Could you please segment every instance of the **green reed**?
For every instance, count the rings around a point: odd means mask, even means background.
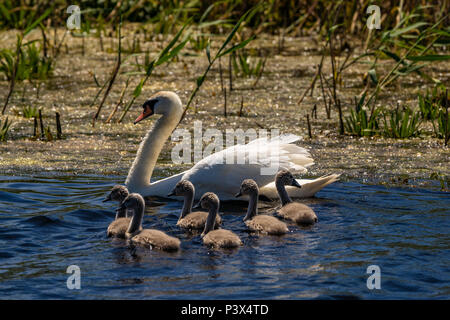
[[[236,53],[232,55],[233,68],[236,76],[245,77],[255,77],[259,76],[262,72],[264,68],[267,58],[260,58],[250,57],[247,51],[243,50],[237,50]]]
[[[385,111],[383,114],[383,119],[384,123],[383,134],[386,137],[401,139],[404,139],[418,136],[420,133],[420,129],[419,129],[421,122],[420,118],[421,116],[419,111],[414,111],[406,106],[400,110],[400,108],[395,109],[397,110]]]
[[[0,142],[5,142],[7,139],[8,133],[11,123],[12,122],[8,121],[8,117],[6,117],[6,118],[3,122],[3,124],[1,120],[0,121]]]
[[[368,115],[368,113],[364,106],[365,94],[357,101],[355,97],[355,108],[350,110],[350,116],[345,118],[344,126],[345,132],[351,135],[362,137],[366,137],[375,135],[379,132],[379,128],[378,117],[381,111],[379,108],[375,109],[374,112]]]

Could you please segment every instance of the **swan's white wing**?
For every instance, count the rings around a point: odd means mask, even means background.
[[[211,155],[205,158],[200,161],[184,174],[182,179],[186,179],[192,182],[196,189],[196,198],[199,198],[205,192],[213,192],[217,194],[221,200],[233,200],[235,195],[238,191],[243,180],[250,178],[256,181],[259,186],[263,186],[268,184],[273,181],[276,173],[280,169],[285,169],[289,170],[293,173],[302,173],[306,172],[306,168],[314,163],[308,151],[291,143],[300,139],[300,137],[293,135],[283,135],[272,139],[264,138],[256,139],[245,145],[236,145]]]

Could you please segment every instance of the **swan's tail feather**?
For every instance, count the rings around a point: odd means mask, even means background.
[[[340,174],[328,174],[330,175],[323,176],[309,182],[302,184],[302,180],[296,180],[301,184],[302,188],[288,187],[287,190],[290,197],[295,198],[303,198],[312,197],[319,191],[328,185],[339,180]]]
[[[286,190],[291,198],[305,198],[312,197],[319,191],[326,186],[334,182],[339,180],[340,174],[332,174],[323,176],[313,180],[296,179],[301,184],[302,188],[298,188],[289,186],[286,186]],[[260,188],[260,195],[264,196],[271,199],[278,199],[278,194],[274,182],[272,182]]]

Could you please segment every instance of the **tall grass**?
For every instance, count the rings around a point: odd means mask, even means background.
[[[450,139],[450,121],[449,117],[448,106],[445,110],[441,109],[439,110],[439,114],[436,120],[437,122],[437,127],[435,127],[435,131],[437,138],[444,139],[444,144],[447,146]]]
[[[405,139],[418,136],[421,134],[420,125],[422,121],[420,111],[415,111],[407,106],[402,107],[401,109],[399,105],[395,110],[390,110],[390,108],[384,108],[384,110],[380,107],[372,108],[370,114],[364,105],[365,95],[363,95],[359,101],[355,101],[355,108],[350,110],[350,116],[345,117],[344,129],[347,134],[362,137],[367,137],[377,135],[390,138],[401,139]],[[380,125],[381,121],[384,125]]]
[[[19,75],[23,76],[25,75],[32,76],[37,72],[39,76],[49,73],[45,73],[50,70],[50,66],[45,63],[39,66],[39,59],[34,48],[28,50],[28,60],[26,60],[24,65],[22,62],[23,56],[23,47],[31,44],[29,43],[23,43],[25,37],[49,15],[52,9],[48,9],[37,19],[27,25],[26,29],[21,32],[17,37],[14,60],[8,51],[3,51],[1,63],[4,71],[10,76],[9,80],[10,84],[9,88],[2,111],[2,114],[4,114],[16,83],[16,76]],[[26,65],[28,69],[19,69],[19,67]],[[30,63],[31,60],[31,65],[25,63]]]
[[[26,106],[22,108],[22,115],[23,117],[28,119],[33,118],[38,116],[38,111],[37,107],[30,106]]]
[[[378,116],[380,113],[381,109],[375,109],[374,112],[368,115],[367,111],[364,107],[365,94],[357,101],[355,98],[355,108],[350,110],[350,116],[345,118],[344,126],[345,130],[348,134],[357,136],[361,137],[365,137],[372,136],[378,133],[379,129]]]
[[[241,26],[241,24],[254,14],[259,8],[257,7],[251,9],[241,16],[241,17],[234,26],[216,53],[212,58],[210,48],[210,41],[205,50],[208,61],[208,65],[203,74],[197,78],[196,82],[196,86],[192,92],[189,98],[180,120],[180,122],[183,120],[186,113],[189,109],[192,102],[197,93],[204,82],[209,71],[216,60],[224,56],[231,54],[240,49],[245,47],[248,43],[254,39],[254,36],[235,44],[227,49],[228,44],[229,44]]]
[[[122,18],[120,18],[120,20],[118,32],[118,43],[117,58],[116,63],[107,82],[108,82],[108,84],[105,91],[102,99],[98,107],[96,112],[93,117],[92,124],[93,128],[95,125],[95,123],[98,118],[102,108],[116,79],[122,64],[122,45],[121,47],[122,41],[121,35],[122,23]],[[100,91],[103,90],[103,86],[100,90]]]
[[[412,12],[404,15],[396,25],[395,27],[382,33],[379,39],[370,39],[374,46],[361,56],[371,55],[375,57],[372,64],[369,69],[377,79],[375,88],[370,95],[366,103],[368,105],[376,100],[381,91],[399,78],[407,76],[413,73],[417,74],[426,80],[439,83],[440,81],[431,77],[424,72],[422,69],[431,63],[442,61],[450,60],[450,55],[445,55],[433,54],[439,47],[439,40],[450,37],[450,32],[442,29],[449,15],[443,15],[434,23],[422,21],[417,21],[417,11],[425,10],[421,6]],[[387,58],[393,60],[394,64],[384,75],[376,74],[378,61]]]
[[[419,107],[422,117],[422,119],[427,120],[433,120],[437,118],[439,114],[440,107],[444,105],[445,97],[445,91],[440,88],[439,86],[435,86],[431,91],[427,90],[425,94],[418,93],[418,103]]]
[[[14,75],[15,77],[15,81],[31,80],[33,79],[44,80],[48,78],[51,73],[53,66],[53,60],[42,55],[42,48],[36,46],[36,41],[22,46],[19,50],[19,56],[17,67],[15,64],[16,57],[15,56],[17,53],[12,50],[4,49],[0,53],[0,73],[3,73],[7,80],[10,81]]]
[[[80,4],[83,9],[89,8],[94,14],[83,13],[83,19],[97,24],[99,18],[106,23],[113,21],[122,13],[124,21],[143,22],[148,22],[153,26],[151,30],[153,34],[160,33],[166,35],[172,33],[180,26],[186,23],[190,18],[194,18],[194,24],[203,23],[211,23],[218,20],[225,20],[236,21],[246,12],[257,4],[261,4],[260,11],[248,20],[247,25],[257,33],[266,32],[273,34],[298,35],[305,33],[318,32],[323,35],[335,24],[341,25],[340,34],[360,35],[367,31],[366,24],[368,16],[366,9],[371,4],[379,5],[382,13],[390,13],[383,17],[382,26],[383,30],[394,29],[405,16],[410,20],[434,23],[436,18],[449,11],[449,3],[445,0],[436,0],[430,5],[425,1],[401,1],[393,0],[383,1],[361,0],[357,1],[309,0],[250,0],[246,1],[238,0],[225,0],[221,1],[207,0],[202,1],[194,0],[162,0],[158,1],[148,0],[137,1],[133,0],[84,0]],[[5,0],[0,3],[0,27],[7,28],[25,29],[27,25],[52,5],[54,12],[63,12],[67,7],[67,1],[57,0],[42,0],[38,1],[28,0],[19,1]],[[331,11],[336,18],[333,25],[329,18]],[[58,22],[62,26],[66,21],[61,18]],[[371,37],[377,37],[376,33],[372,32]]]
[[[259,76],[262,72],[264,68],[267,58],[260,58],[250,57],[247,51],[243,50],[239,50],[234,54],[232,56],[233,68],[236,75],[242,77],[255,77]]]
[[[420,119],[420,112],[411,110],[409,107],[404,107],[403,110],[398,109],[391,111],[387,111],[383,114],[384,126],[383,135],[387,137],[400,139],[404,139],[417,136],[421,133],[420,132],[419,127],[421,122]]]

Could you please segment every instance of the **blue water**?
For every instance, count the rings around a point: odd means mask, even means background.
[[[113,185],[123,181],[123,177],[76,176],[52,177],[18,177],[0,176],[0,299],[308,299],[315,298],[410,299],[415,298],[450,299],[450,218],[450,194],[433,190],[392,188],[354,183],[334,183],[317,194],[315,199],[307,201],[319,217],[319,223],[306,229],[290,224],[291,233],[282,237],[258,236],[247,232],[242,220],[246,204],[230,204],[222,206],[224,227],[238,233],[245,245],[235,251],[212,251],[203,246],[199,235],[190,235],[178,229],[176,223],[182,203],[157,198],[147,204],[144,227],[160,229],[181,239],[183,249],[177,253],[167,253],[130,247],[125,241],[106,238],[106,227],[115,218],[114,205],[100,202]],[[78,265],[81,270],[81,290],[69,290],[66,285],[68,265]],[[369,275],[365,272],[369,265],[378,265],[381,270],[381,289],[369,290],[365,284]],[[272,204],[263,203],[264,211],[270,212]]]

